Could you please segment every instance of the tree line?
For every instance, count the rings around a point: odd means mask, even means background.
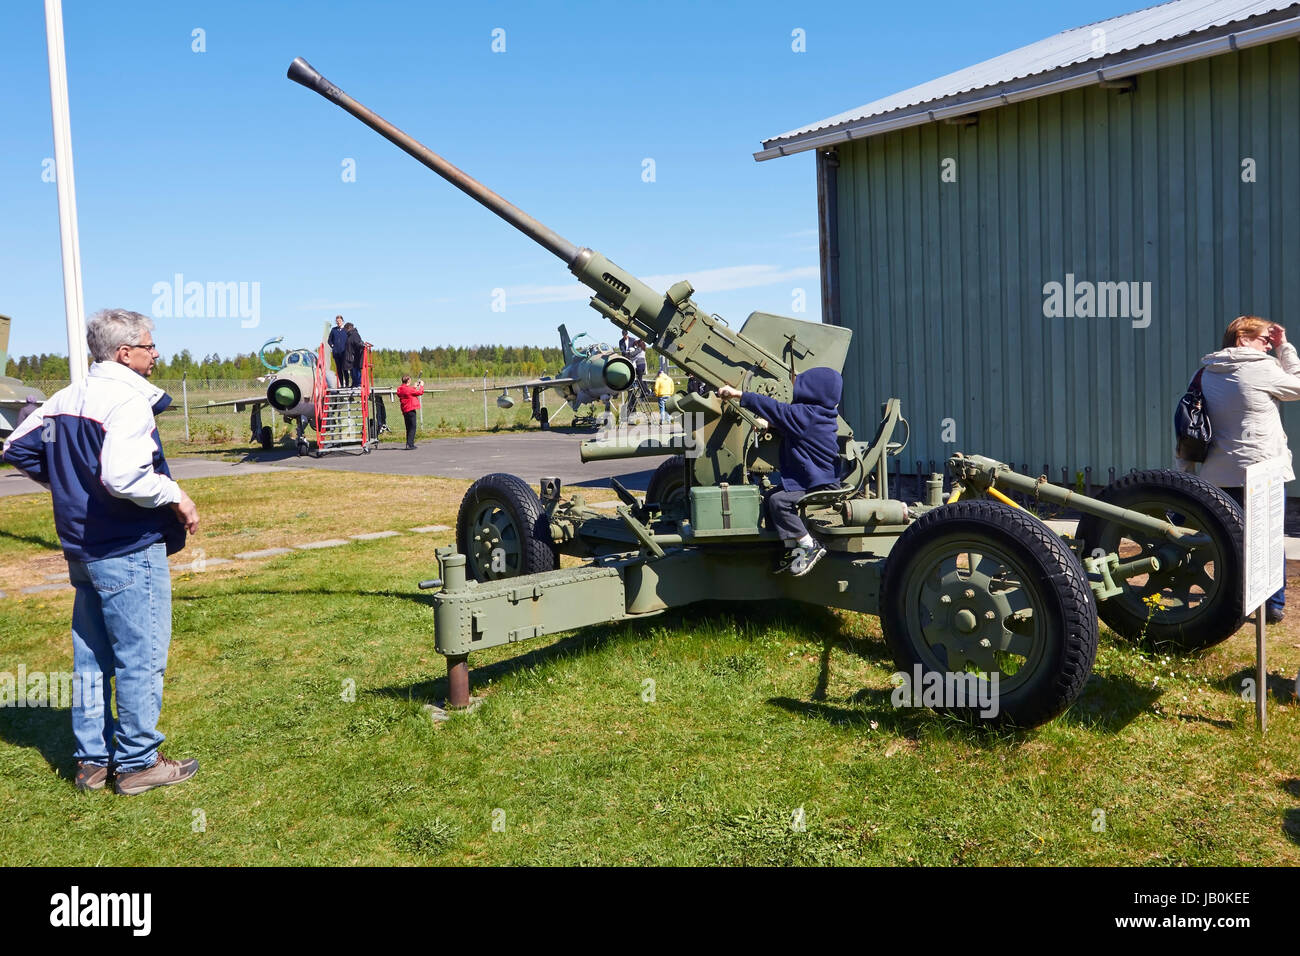
[[[405,374],[422,375],[427,378],[455,378],[474,377],[486,373],[490,376],[535,376],[558,373],[563,364],[562,351],[557,347],[482,345],[478,346],[444,346],[408,350],[375,348],[371,353],[376,379],[392,379]],[[153,375],[157,379],[179,379],[184,375],[205,380],[248,380],[267,372],[255,352],[237,354],[229,359],[213,354],[196,358],[186,349],[166,359],[160,357]],[[63,380],[69,378],[68,356],[45,353],[8,359],[5,375],[26,380]],[[266,351],[267,360],[279,364],[285,352],[275,349]]]

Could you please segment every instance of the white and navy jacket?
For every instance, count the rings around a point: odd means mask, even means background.
[[[67,559],[90,561],[127,554],[161,541],[170,555],[184,547],[185,530],[174,510],[167,506],[182,499],[179,486],[170,476],[153,415],[170,406],[170,397],[127,366],[114,362],[95,362],[85,379],[59,391],[23,421],[4,444],[3,459],[51,489],[56,528]]]

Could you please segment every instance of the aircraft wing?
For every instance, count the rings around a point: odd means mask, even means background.
[[[539,388],[544,388],[576,382],[575,378],[548,378],[546,379],[537,379],[523,382],[492,386],[487,388],[471,388],[471,392],[498,392],[510,389]]]
[[[226,407],[233,407],[238,413],[254,405],[269,405],[268,399],[265,394],[255,396],[245,397],[217,402],[208,402],[191,406],[191,411]],[[391,398],[396,398],[396,387],[389,386],[372,388],[370,393]],[[454,391],[454,389],[435,389],[425,388],[425,394],[437,392]]]
[[[391,386],[385,387],[372,387],[371,393],[391,398],[397,397],[396,387]],[[448,388],[431,388],[425,387],[422,394],[427,394],[456,391],[460,389]]]
[[[255,397],[247,397],[217,402],[209,402],[192,406],[192,410],[208,409],[233,406],[238,413],[251,406],[269,404],[267,396],[263,394]],[[173,403],[172,408],[178,407]]]

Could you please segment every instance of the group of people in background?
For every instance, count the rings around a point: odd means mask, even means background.
[[[646,342],[640,338],[633,339],[628,331],[624,331],[619,343],[619,352],[633,362],[635,373],[635,385],[639,397],[645,394],[644,383],[647,372]],[[667,358],[660,355],[658,372],[652,386],[652,391],[658,402],[660,422],[670,421],[666,408],[667,398],[674,393],[676,386],[668,370]]]
[[[364,341],[353,323],[344,321],[342,316],[338,314],[335,318],[335,328],[331,329],[328,338],[328,344],[332,354],[340,387],[360,387],[365,350],[371,344]]]

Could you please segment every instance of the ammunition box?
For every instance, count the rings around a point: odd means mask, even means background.
[[[756,485],[731,485],[724,483],[717,486],[701,486],[690,489],[691,505],[691,525],[695,534],[753,534],[758,531],[762,506],[761,491]]]

